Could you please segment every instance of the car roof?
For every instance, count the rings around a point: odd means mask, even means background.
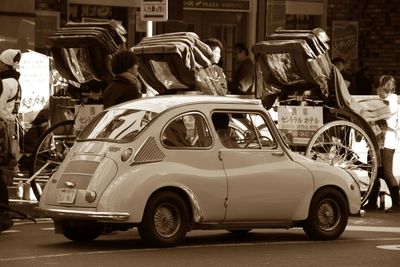
[[[180,106],[196,104],[230,104],[234,105],[241,104],[258,105],[261,101],[254,99],[245,99],[236,97],[224,96],[200,95],[163,95],[165,96],[160,96],[144,97],[136,100],[128,101],[118,105],[110,107],[109,109],[133,109],[146,110],[158,113],[162,112],[168,109]]]

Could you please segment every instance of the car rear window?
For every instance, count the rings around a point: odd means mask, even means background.
[[[159,114],[151,111],[142,110],[122,109],[112,109],[110,110],[105,110],[94,119],[89,124],[81,133],[76,140],[97,140],[95,139],[114,141],[129,141],[133,139]]]

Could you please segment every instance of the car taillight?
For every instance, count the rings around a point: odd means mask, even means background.
[[[95,191],[87,191],[85,195],[85,197],[86,201],[90,203],[94,201],[95,200],[97,195]]]
[[[121,161],[124,162],[125,162],[130,159],[133,154],[133,149],[131,148],[126,148],[121,154]]]

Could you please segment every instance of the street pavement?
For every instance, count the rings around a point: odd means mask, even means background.
[[[51,220],[44,218],[37,218],[37,223],[25,220],[15,220],[15,224],[10,230],[0,234],[0,267],[27,266],[45,266],[49,265],[64,266],[205,266],[346,266],[400,266],[400,214],[389,214],[380,210],[366,213],[363,217],[351,217],[347,228],[343,235],[337,240],[331,241],[314,241],[307,238],[302,229],[271,229],[253,230],[245,237],[237,237],[225,231],[195,231],[189,232],[185,241],[182,245],[174,248],[160,249],[148,248],[144,245],[135,229],[123,232],[115,232],[103,235],[93,242],[85,243],[77,243],[71,242],[62,235],[54,234],[54,227]]]

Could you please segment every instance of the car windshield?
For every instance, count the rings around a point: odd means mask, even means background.
[[[94,140],[98,139],[102,140],[119,141],[129,141],[136,137],[145,127],[152,120],[156,117],[158,113],[150,111],[144,110],[120,109],[111,109],[103,112],[89,123],[89,124],[81,133],[77,139],[80,140]]]

